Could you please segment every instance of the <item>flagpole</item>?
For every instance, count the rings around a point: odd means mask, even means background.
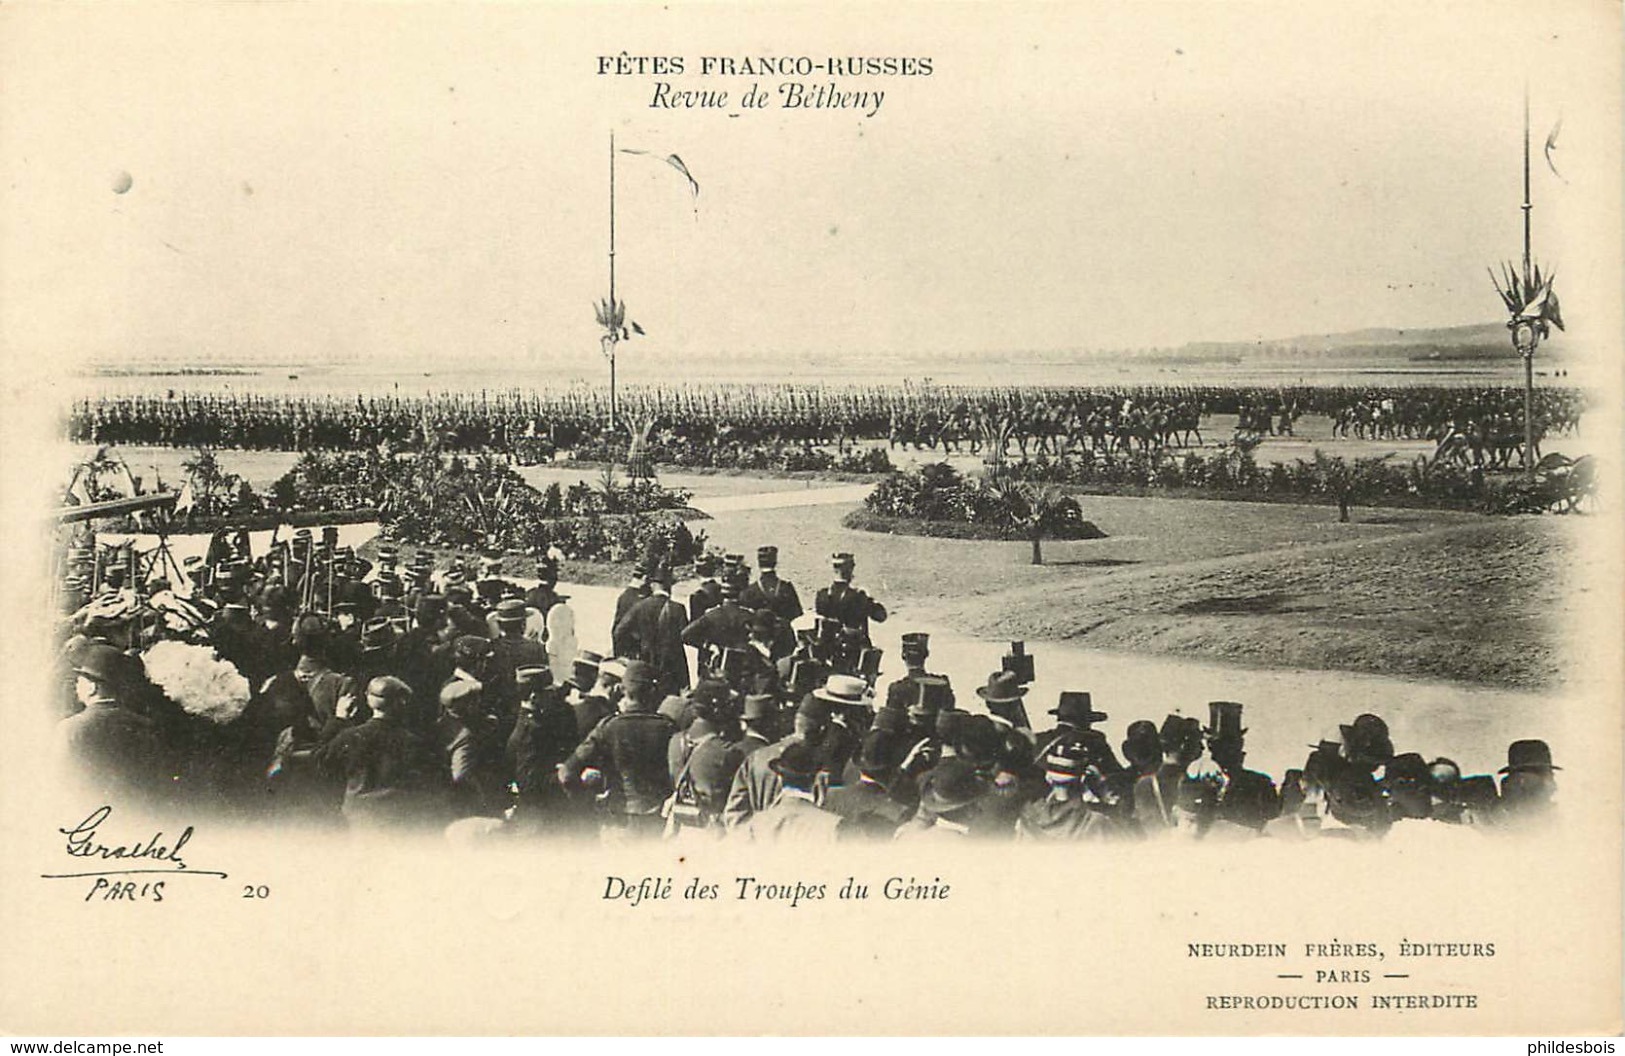
[[[1532,296],[1531,221],[1532,207],[1530,185],[1530,131],[1528,83],[1524,87],[1523,172],[1523,267],[1525,298]],[[1526,480],[1532,483],[1534,478],[1533,374],[1532,369],[1534,347],[1532,343],[1530,348],[1523,354],[1525,379],[1524,398],[1524,467]]]
[[[614,323],[614,127],[609,132],[609,315]],[[614,433],[614,348],[616,341],[612,332],[609,336],[609,432]]]

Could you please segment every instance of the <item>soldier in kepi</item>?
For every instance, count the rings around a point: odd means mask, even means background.
[[[914,704],[919,696],[914,684],[922,677],[940,677],[926,670],[925,665],[929,655],[929,635],[922,632],[909,632],[901,636],[900,654],[905,670],[903,676],[887,685],[883,706],[905,712]]]
[[[785,656],[794,649],[795,641],[791,624],[803,614],[802,603],[793,584],[777,575],[778,547],[769,545],[758,547],[759,578],[744,589],[740,599],[741,606],[747,610],[772,612],[777,622],[774,641],[775,656]]]
[[[858,674],[863,652],[872,647],[869,629],[870,622],[884,622],[888,616],[885,607],[852,584],[856,558],[850,553],[843,552],[832,555],[833,579],[831,586],[821,589],[815,598],[815,614],[833,628],[830,632],[820,633],[820,641],[825,650],[825,660],[839,673]]]

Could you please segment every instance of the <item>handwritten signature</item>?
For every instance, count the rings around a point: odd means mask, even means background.
[[[150,873],[226,877],[226,873],[213,870],[191,868],[181,853],[196,833],[194,827],[188,824],[173,840],[166,840],[162,830],[130,844],[101,836],[101,828],[113,813],[111,805],[102,805],[72,826],[57,829],[66,838],[65,851],[71,857],[96,861],[132,861],[129,867],[69,873],[41,874],[45,878],[58,879]]]

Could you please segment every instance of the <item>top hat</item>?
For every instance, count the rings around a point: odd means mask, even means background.
[[[813,691],[813,696],[833,704],[853,706],[865,704],[868,685],[864,679],[851,675],[831,674],[823,686]]]
[[[956,758],[943,761],[926,776],[921,789],[921,805],[933,814],[941,815],[951,813],[975,803],[990,791],[991,785],[969,762]]]
[[[1209,703],[1210,713],[1210,724],[1204,731],[1210,740],[1238,740],[1248,732],[1241,724],[1243,707],[1241,703],[1226,701],[1214,701]]]
[[[528,619],[529,613],[524,601],[518,598],[508,598],[499,602],[494,609],[494,617],[498,622],[507,623],[523,623]]]
[[[986,686],[976,688],[977,695],[989,703],[1007,703],[1021,700],[1027,693],[1026,687],[1022,686],[1016,674],[1006,671],[1001,671],[990,674]]]
[[[750,693],[745,696],[742,717],[744,721],[755,721],[775,715],[779,710],[777,697],[770,693]]]
[[[1514,741],[1508,747],[1508,765],[1497,771],[1502,774],[1530,771],[1547,772],[1563,769],[1553,764],[1551,751],[1546,741],[1532,739]]]
[[[916,710],[933,712],[954,707],[954,697],[949,679],[939,676],[918,676],[913,680],[916,687],[916,698],[914,704]]]
[[[1087,727],[1092,723],[1106,720],[1109,715],[1093,710],[1092,699],[1090,692],[1063,691],[1060,695],[1057,707],[1048,711],[1061,722],[1080,727]]]
[[[769,762],[769,768],[774,772],[791,783],[800,786],[811,782],[820,769],[817,751],[813,745],[799,740],[788,745],[778,756]]]
[[[819,661],[808,659],[798,659],[791,662],[789,684],[790,691],[799,696],[812,692],[822,684],[829,674],[829,668]]]

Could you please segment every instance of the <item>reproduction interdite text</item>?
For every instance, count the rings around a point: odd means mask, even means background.
[[[1434,962],[1459,965],[1496,957],[1494,941],[1401,937],[1396,943],[1334,938],[1293,941],[1186,942],[1185,958],[1233,965],[1224,978],[1232,992],[1204,994],[1205,1011],[1351,1011],[1392,1012],[1478,1009],[1481,1000],[1458,970],[1434,971]],[[1248,973],[1233,970],[1236,961],[1249,961],[1260,965],[1256,983],[1239,986]]]

